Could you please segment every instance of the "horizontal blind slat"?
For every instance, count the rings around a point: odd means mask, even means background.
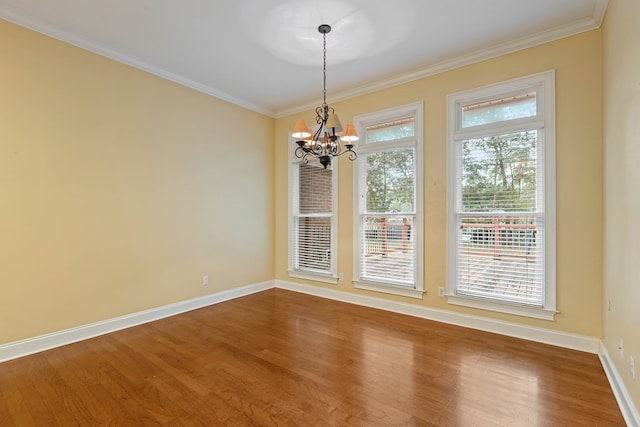
[[[403,215],[369,216],[363,215],[360,222],[362,240],[361,244],[360,263],[361,267],[360,280],[381,281],[411,287],[415,287],[416,242],[413,234],[415,215]]]

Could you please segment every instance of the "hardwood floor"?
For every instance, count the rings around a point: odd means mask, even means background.
[[[277,289],[271,290],[0,364],[0,426],[150,426],[159,425],[192,426],[494,426],[625,425],[597,356],[353,305]]]

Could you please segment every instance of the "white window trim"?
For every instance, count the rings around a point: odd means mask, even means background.
[[[416,241],[416,280],[415,289],[386,283],[359,280],[360,274],[360,267],[359,263],[361,235],[360,225],[359,176],[359,161],[354,162],[353,182],[354,206],[353,224],[354,232],[353,254],[354,258],[353,269],[353,284],[356,289],[368,290],[418,299],[422,299],[425,292],[424,285],[424,214],[423,210],[424,198],[423,183],[424,171],[424,136],[424,102],[419,102],[408,104],[354,117],[354,124],[361,139],[356,148],[359,155],[372,151],[376,151],[391,147],[396,148],[402,148],[402,143],[386,144],[377,142],[368,150],[365,143],[366,129],[368,125],[401,119],[411,116],[415,117],[414,123],[416,159],[416,178],[415,182],[416,202],[416,217],[414,227],[414,234]],[[414,147],[413,142],[404,146]]]
[[[288,270],[287,270],[289,277],[321,282],[331,284],[338,284],[337,259],[337,237],[338,195],[338,158],[334,158],[331,163],[332,175],[332,204],[330,258],[330,270],[328,273],[316,272],[308,270],[294,270],[294,241],[295,233],[293,219],[293,177],[295,164],[304,163],[304,160],[300,159],[295,156],[295,140],[289,131],[288,160]],[[318,160],[310,159],[310,162]]]
[[[557,313],[556,300],[556,202],[555,145],[555,71],[548,71],[471,90],[447,95],[447,259],[446,296],[449,304],[475,308],[553,321]],[[455,163],[455,142],[464,139],[487,134],[486,130],[490,128],[501,133],[524,127],[544,128],[545,206],[545,276],[544,305],[538,308],[465,295],[456,295],[455,286],[457,278],[456,263],[457,243],[455,238],[456,226],[453,216],[456,208],[454,190],[456,184]],[[461,125],[461,105],[473,102],[481,102],[514,92],[520,92],[526,89],[535,89],[537,93],[537,113],[535,117],[508,121],[498,126],[494,124],[476,126],[463,129]]]

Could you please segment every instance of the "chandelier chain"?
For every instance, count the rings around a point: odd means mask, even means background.
[[[323,33],[323,106],[327,105],[326,100],[326,33]]]

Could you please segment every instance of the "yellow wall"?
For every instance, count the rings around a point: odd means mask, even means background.
[[[408,303],[472,314],[595,337],[601,337],[602,311],[602,152],[601,31],[596,30],[436,75],[332,105],[346,123],[354,116],[421,100],[425,107],[424,159],[425,163],[424,195],[425,199],[425,286],[428,293],[423,300],[404,299]],[[556,69],[557,139],[556,159],[557,165],[557,297],[559,313],[556,323],[447,305],[445,299],[437,297],[437,286],[444,286],[446,270],[446,95],[452,93],[543,71]],[[276,125],[276,278],[321,286],[333,286],[291,279],[287,274],[287,148],[287,133],[298,116],[312,122],[314,115],[310,112],[278,119]],[[337,285],[338,289],[404,301],[401,297],[355,290],[352,285],[352,217],[353,211],[352,166],[347,159],[341,157],[339,168],[339,234],[338,269],[345,274],[345,280]]]
[[[287,133],[298,115],[274,120],[0,20],[0,213],[0,263],[0,344],[77,326],[268,279],[294,280],[287,276]],[[340,159],[339,228],[338,265],[346,280],[337,285],[338,289],[596,337],[602,333],[602,148],[601,32],[596,30],[334,104],[345,123],[357,115],[422,100],[425,106],[425,286],[428,292],[423,301],[353,290],[352,283],[352,164],[344,158]],[[556,69],[557,95],[557,277],[559,314],[555,323],[447,305],[435,292],[445,281],[446,94],[548,70]],[[208,288],[200,284],[204,273],[212,278]],[[312,111],[300,115],[312,122]]]
[[[0,344],[94,322],[243,285],[273,279],[274,120],[0,20]],[[202,275],[210,275],[210,286],[201,286]]]
[[[640,27],[637,22],[640,15],[640,3],[636,0],[612,0],[609,4],[603,30],[604,124],[604,292],[604,343],[635,404],[636,408],[640,408],[640,283],[640,58]],[[633,381],[629,368],[629,355],[636,359],[637,378]],[[623,339],[624,356],[620,356],[617,344]],[[612,307],[608,311],[609,300]]]

